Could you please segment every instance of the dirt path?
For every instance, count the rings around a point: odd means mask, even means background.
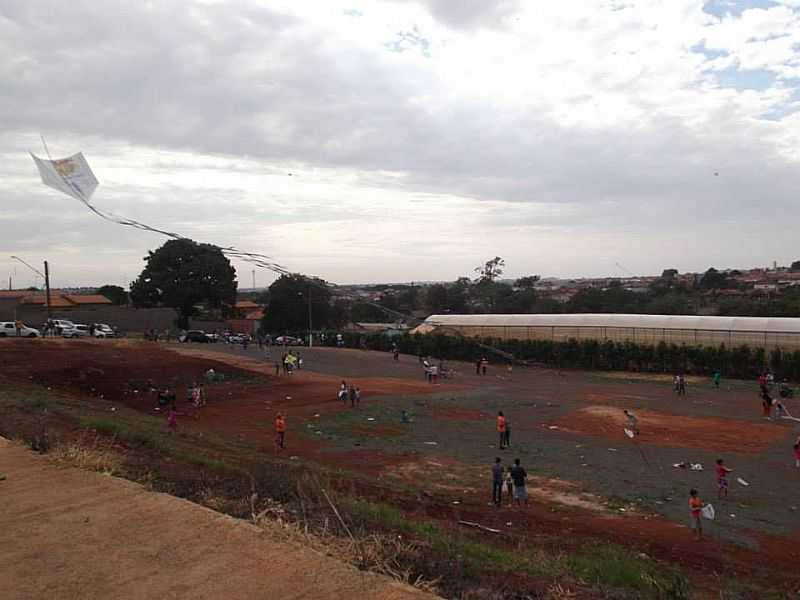
[[[0,473],[8,478],[0,483],[0,530],[11,543],[0,545],[0,576],[4,599],[75,598],[171,598],[213,599],[296,598],[334,599],[343,597],[382,600],[421,600],[434,597],[380,576],[366,573],[293,542],[278,539],[278,535],[173,496],[150,492],[131,482],[73,468],[60,468],[44,458],[0,438]]]

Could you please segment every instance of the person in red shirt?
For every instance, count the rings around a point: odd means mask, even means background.
[[[698,493],[696,489],[691,489],[688,503],[691,515],[690,526],[695,532],[695,539],[699,540],[702,539],[702,534],[701,511],[704,505],[703,501],[698,497]]]
[[[504,416],[502,411],[499,411],[497,418],[497,430],[499,437],[499,449],[505,449],[506,433],[506,420]]]
[[[728,482],[727,477],[728,473],[732,472],[733,470],[723,465],[723,459],[717,459],[715,469],[717,477],[718,489],[718,498],[722,500],[723,496],[727,499],[728,491]]]
[[[800,469],[800,437],[798,437],[798,439],[793,446],[795,461],[795,467],[799,469]]]
[[[285,448],[285,439],[286,425],[285,420],[282,414],[278,413],[275,420],[276,442],[276,448],[281,449],[281,450]]]

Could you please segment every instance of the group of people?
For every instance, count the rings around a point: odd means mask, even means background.
[[[425,357],[421,355],[419,357],[419,361],[422,366],[424,375],[428,383],[435,384],[439,383],[439,378],[448,378],[452,376],[452,372],[444,366],[444,361],[440,359],[437,365],[433,363],[430,357]]]
[[[354,408],[360,406],[361,392],[357,386],[347,384],[345,380],[342,380],[337,395],[337,399],[342,402],[346,406],[349,399],[351,408]]]
[[[770,373],[763,373],[758,377],[759,392],[762,408],[762,414],[765,419],[770,420],[774,417],[772,413],[774,407],[775,413],[775,418],[779,419],[784,418],[791,418],[791,416],[783,403],[779,400],[775,400],[771,395],[771,390],[774,384],[774,376]],[[781,397],[785,398],[789,398],[793,395],[791,389],[784,382],[781,389]]]
[[[280,368],[282,367],[284,374],[291,375],[296,370],[302,369],[304,362],[302,357],[299,352],[293,351],[289,351],[282,354],[280,365],[276,364],[276,375],[280,375]]]
[[[690,527],[694,532],[695,539],[699,540],[703,537],[702,518],[702,512],[706,505],[699,496],[697,489],[691,488],[689,494],[688,504],[690,513]],[[723,458],[717,458],[715,466],[715,471],[719,500],[727,499],[729,487],[728,476],[734,470],[725,466]]]
[[[513,502],[520,506],[523,502],[526,506],[528,503],[527,484],[527,473],[520,463],[520,459],[516,458],[512,466],[504,469],[501,457],[496,457],[495,462],[492,466],[492,501],[494,505],[498,507],[502,504],[503,488],[505,486],[507,490],[508,500],[509,507]]]

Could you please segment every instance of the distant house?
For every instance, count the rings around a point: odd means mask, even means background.
[[[46,294],[40,291],[24,290],[12,290],[8,291],[0,291],[0,320],[12,320],[20,313],[24,313],[28,318],[41,316],[45,316],[47,305]],[[50,309],[62,312],[67,312],[71,310],[87,309],[110,306],[113,304],[111,300],[104,296],[96,294],[87,295],[63,293],[57,290],[52,290],[50,296]]]
[[[246,334],[253,336],[257,333],[260,323],[264,316],[264,309],[256,303],[248,300],[239,300],[234,306],[239,316],[236,318],[228,319],[225,323],[232,332]]]

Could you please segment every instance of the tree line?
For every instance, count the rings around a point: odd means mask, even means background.
[[[287,333],[338,327],[350,322],[412,322],[430,314],[543,313],[705,314],[751,316],[800,316],[800,289],[791,287],[779,295],[730,297],[724,291],[741,288],[736,271],[725,272],[712,268],[690,281],[679,277],[676,269],[667,269],[644,291],[632,291],[613,279],[606,288],[595,287],[580,290],[564,303],[541,292],[539,275],[528,275],[512,280],[504,280],[505,260],[496,255],[474,269],[472,277],[462,276],[454,281],[427,285],[379,285],[363,288],[372,295],[368,301],[342,293],[321,279],[298,274],[282,275],[256,300],[266,309],[262,326],[266,331]],[[98,290],[120,305],[129,301],[136,307],[167,306],[179,312],[179,326],[186,327],[190,319],[202,312],[205,317],[224,318],[233,316],[237,293],[236,271],[218,247],[185,239],[168,241],[146,257],[144,270],[131,285],[129,294],[117,286],[104,286]],[[800,271],[800,261],[795,261],[790,269]]]

